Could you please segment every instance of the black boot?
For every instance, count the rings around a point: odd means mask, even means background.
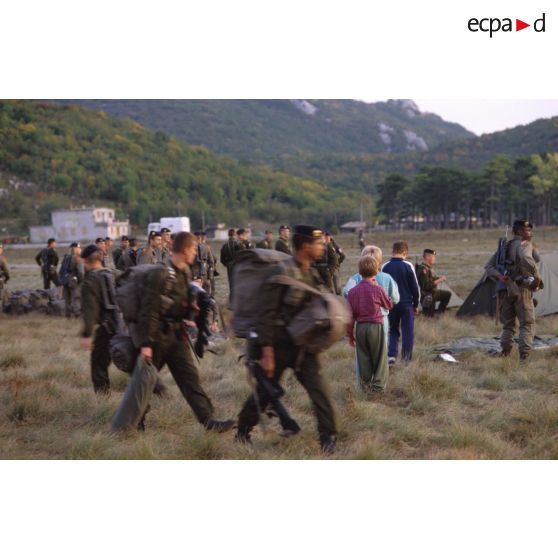
[[[252,445],[252,441],[250,435],[250,430],[245,428],[239,427],[235,436],[235,441],[242,444],[248,445]]]
[[[228,431],[235,427],[235,421],[230,419],[228,420],[221,421],[213,419],[208,419],[204,424],[206,430],[215,432],[219,433],[223,433]]]

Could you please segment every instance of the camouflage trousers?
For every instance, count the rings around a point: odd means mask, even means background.
[[[533,302],[533,295],[532,291],[526,288],[520,288],[512,296],[506,291],[499,292],[499,317],[503,327],[500,340],[503,353],[509,353],[512,348],[514,339],[517,329],[517,322],[519,322],[519,352],[521,358],[527,358],[531,353],[535,327],[535,310]]]

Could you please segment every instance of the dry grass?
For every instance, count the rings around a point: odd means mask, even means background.
[[[458,320],[451,314],[431,321],[420,316],[417,322],[415,358],[409,365],[399,365],[392,374],[386,395],[370,400],[354,389],[354,354],[348,345],[340,343],[322,356],[323,372],[328,379],[339,416],[339,459],[558,459],[558,377],[555,370],[557,350],[537,351],[528,365],[520,367],[517,356],[498,360],[479,354],[464,355],[460,366],[434,361],[429,347],[463,335],[498,335],[499,329],[491,319]],[[279,437],[275,422],[255,431],[253,447],[238,446],[231,435],[207,434],[197,423],[167,370],[162,373],[171,395],[153,402],[146,433],[114,437],[109,431],[111,419],[127,383],[127,375],[111,367],[113,392],[109,397],[95,396],[90,385],[88,356],[78,349],[78,322],[35,315],[12,317],[1,315],[0,320],[0,458],[125,459],[312,459],[321,457],[317,447],[314,417],[306,394],[290,373],[285,378],[285,402],[304,429],[299,436],[285,440]],[[466,243],[458,234],[407,234],[413,253],[427,246],[440,250],[439,271],[447,274],[458,293],[464,295],[474,285],[498,235],[473,233]],[[249,392],[243,367],[236,362],[243,344],[230,340],[223,355],[207,355],[202,364],[203,382],[221,417],[235,416]],[[344,279],[351,274],[359,254],[348,239],[341,240],[350,255],[343,267]],[[538,321],[539,333],[557,333],[558,316],[551,316]],[[544,254],[558,238],[558,230],[548,230],[537,238]],[[395,235],[387,233],[368,240],[380,244],[387,254]],[[29,271],[15,269],[13,288],[30,280]],[[10,252],[9,259],[23,265],[30,254]],[[40,286],[38,273],[32,269],[34,286]],[[226,294],[222,289],[217,296],[223,300]]]

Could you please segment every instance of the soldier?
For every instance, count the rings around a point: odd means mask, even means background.
[[[229,237],[227,242],[221,247],[220,256],[221,264],[227,269],[227,273],[229,286],[229,303],[231,300],[232,290],[233,270],[236,253],[240,250],[240,246],[235,237],[236,234],[235,229],[229,229],[228,234]]]
[[[116,269],[123,272],[126,268],[122,259],[123,254],[130,249],[130,241],[127,235],[123,235],[121,238],[121,242],[120,247],[116,248],[113,252],[113,258]]]
[[[10,278],[8,263],[6,257],[3,255],[4,251],[4,247],[0,243],[0,313],[2,310],[6,291],[5,287]]]
[[[286,225],[279,226],[279,237],[275,244],[275,250],[285,253],[292,256],[292,252],[289,243],[290,231],[291,231],[290,227]]]
[[[436,250],[426,248],[423,252],[423,262],[417,265],[416,272],[421,294],[421,302],[423,315],[433,317],[436,311],[436,302],[440,303],[437,313],[441,314],[445,312],[451,298],[451,293],[445,290],[439,289],[438,286],[446,281],[446,276],[435,276],[432,269],[436,261]]]
[[[329,233],[327,231],[323,233],[323,242],[325,248],[321,257],[312,264],[317,270],[323,283],[331,293],[335,293],[334,288],[333,277],[335,269],[338,268],[339,264],[337,253],[330,239]]]
[[[63,287],[63,296],[65,303],[65,312],[66,318],[79,317],[81,313],[80,286],[83,279],[83,275],[81,267],[81,248],[79,244],[74,242],[70,247],[70,253],[65,255],[60,268],[60,281]]]
[[[114,271],[116,268],[113,256],[113,240],[109,237],[105,237],[105,247],[104,266]]]
[[[183,336],[183,321],[190,318],[193,311],[189,275],[189,268],[194,262],[197,252],[197,245],[194,235],[186,232],[179,232],[173,241],[171,263],[169,267],[159,266],[146,277],[137,323],[132,334],[136,343],[140,348],[140,356],[146,363],[152,363],[159,371],[166,363],[176,383],[201,424],[209,431],[224,432],[234,427],[233,420],[220,421],[213,419],[214,411],[212,403],[201,386],[198,367],[191,346]],[[147,399],[140,393],[129,394],[135,405],[140,399],[143,407],[148,407],[150,394]],[[126,400],[124,400],[119,411],[122,416],[126,415]],[[123,427],[113,423],[113,429],[117,430]],[[138,385],[132,382],[133,389]]]
[[[123,271],[137,264],[137,257],[138,243],[135,238],[131,238],[129,242],[130,246],[128,250],[123,252],[119,261]]]
[[[165,265],[165,266],[169,265],[171,257],[172,247],[171,232],[169,228],[163,227],[160,232],[161,236],[161,244],[159,261]]]
[[[191,267],[192,275],[194,279],[198,278],[202,280],[203,288],[206,289],[207,285],[206,280],[207,276],[208,258],[207,245],[202,242],[202,231],[195,231],[194,234],[196,238],[197,248],[196,257]]]
[[[339,274],[340,266],[346,258],[345,254],[341,247],[337,244],[334,238],[327,232],[328,238],[326,238],[326,242],[330,241],[337,255],[337,265],[333,267],[332,274],[332,278],[334,293],[339,296],[341,293],[341,288]]]
[[[499,317],[503,327],[500,340],[502,351],[502,356],[507,356],[511,353],[518,320],[519,322],[519,352],[520,358],[523,362],[529,357],[532,347],[535,323],[535,313],[532,293],[544,287],[534,258],[532,241],[533,233],[533,225],[526,219],[514,221],[512,230],[514,235],[511,241],[507,242],[505,249],[505,263],[500,269],[496,252],[485,267],[488,276],[500,281],[498,292]]]
[[[295,346],[287,331],[288,325],[308,299],[307,292],[268,281],[263,291],[255,295],[261,297],[262,311],[256,327],[261,357],[260,364],[266,376],[279,382],[285,369],[292,368],[297,378],[309,395],[317,418],[321,447],[324,452],[331,453],[335,451],[335,437],[337,430],[335,414],[327,383],[320,373],[320,364],[317,356]],[[322,231],[312,226],[296,226],[293,240],[295,255],[278,266],[274,266],[270,271],[270,277],[279,274],[284,274],[304,282],[313,287],[319,285],[319,279],[310,265],[321,257],[324,250]],[[241,442],[250,442],[250,432],[259,421],[260,416],[259,409],[265,409],[269,401],[267,392],[257,387],[257,400],[253,395],[246,401],[239,415],[236,439]]]
[[[205,288],[210,296],[213,297],[215,294],[215,277],[220,276],[216,268],[217,263],[217,259],[213,253],[211,246],[207,241],[207,235],[205,231],[202,231],[201,240],[204,245],[207,252],[207,271],[206,278],[204,282]]]
[[[46,290],[50,289],[51,281],[53,282],[55,286],[60,286],[57,270],[59,259],[56,249],[56,241],[54,238],[50,238],[47,243],[47,247],[42,250],[36,255],[35,260],[41,268],[41,272],[44,284],[44,289]]]
[[[240,249],[240,250],[253,249],[254,247],[252,243],[248,238],[248,234],[246,230],[243,228],[241,228],[237,230],[237,237]]]
[[[160,263],[161,235],[159,232],[153,231],[149,233],[147,245],[140,250],[137,255],[137,265],[148,264]]]
[[[111,362],[109,347],[111,337],[118,331],[118,317],[115,309],[116,303],[114,296],[114,276],[112,271],[103,266],[104,253],[97,244],[89,245],[82,250],[81,255],[85,270],[85,275],[82,287],[82,306],[83,326],[81,344],[82,348],[91,352],[91,375],[94,391],[101,394],[108,394],[110,390],[110,383],[108,369]],[[93,332],[95,336],[92,341]]]
[[[264,249],[273,249],[273,235],[272,231],[268,230],[266,230],[264,239],[257,243],[257,248]]]
[[[364,237],[364,233],[362,229],[360,229],[358,233],[358,243],[361,250],[364,249],[364,248],[366,244]]]

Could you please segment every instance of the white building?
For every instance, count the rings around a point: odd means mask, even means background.
[[[129,221],[115,221],[115,213],[113,209],[107,208],[83,208],[77,209],[56,210],[52,212],[51,217],[52,225],[48,226],[30,227],[30,243],[45,243],[51,237],[60,242],[87,241],[93,241],[99,237],[110,237],[114,239],[129,234]]]

